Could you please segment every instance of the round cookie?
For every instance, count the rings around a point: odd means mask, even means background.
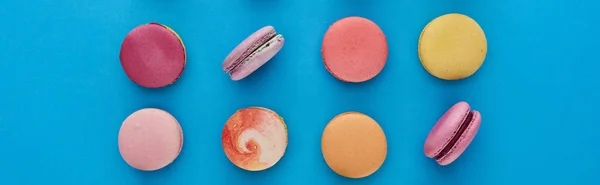
[[[144,87],[153,88],[163,87],[173,83],[179,78],[183,71],[186,63],[186,55],[185,48],[181,39],[172,29],[164,25],[156,23],[149,23],[137,27],[129,32],[123,41],[120,53],[120,58],[121,64],[127,76],[135,83]]]
[[[386,159],[387,151],[387,143],[385,135],[382,129],[376,121],[364,114],[356,112],[347,112],[339,115],[334,118],[328,123],[323,132],[321,144],[323,156],[327,164],[333,171],[342,176],[350,178],[361,178],[369,176],[378,170]]]
[[[120,153],[125,161],[134,168],[145,171],[152,171],[160,169],[173,162],[178,156],[182,148],[183,142],[183,134],[179,123],[173,116],[166,111],[154,108],[144,108],[133,113],[125,119],[120,128],[118,136],[118,144]]]
[[[322,43],[322,57],[326,68],[333,76],[342,81],[349,82],[363,82],[372,79],[382,71],[386,63],[388,55],[388,47],[386,38],[382,30],[373,21],[360,17],[347,17],[337,21],[330,26],[324,36]]]
[[[436,18],[429,23],[423,30],[420,36],[418,47],[418,53],[423,67],[432,75],[438,78],[446,80],[457,80],[469,77],[475,73],[482,65],[486,56],[487,50],[487,43],[485,35],[482,29],[475,20],[465,15],[455,13],[451,13]]]
[[[232,163],[240,168],[250,171],[259,171],[267,169],[276,164],[284,156],[288,142],[287,128],[282,118],[275,112],[269,109],[260,107],[250,107],[239,110],[228,119],[222,132],[222,146],[227,157]]]

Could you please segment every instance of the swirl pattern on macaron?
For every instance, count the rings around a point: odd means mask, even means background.
[[[283,120],[278,114],[271,110],[265,108],[255,107],[240,109],[228,119],[222,133],[222,144],[225,154],[232,163],[243,169],[251,171],[257,171],[264,170],[271,167],[277,163],[284,154],[287,146],[287,129]]]

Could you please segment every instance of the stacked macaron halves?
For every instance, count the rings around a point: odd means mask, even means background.
[[[474,138],[480,126],[481,120],[481,116],[480,111],[472,110],[467,102],[459,102],[454,105],[446,112],[442,116],[437,122],[428,135],[424,145],[424,152],[427,157],[435,159],[437,163],[443,166],[450,164],[458,158],[466,149]]]
[[[284,43],[284,37],[276,32],[273,26],[265,26],[252,34],[242,42],[227,56],[222,65],[222,69],[228,74],[229,74],[231,79],[236,81],[244,78],[248,76],[266,63],[280,51]]]

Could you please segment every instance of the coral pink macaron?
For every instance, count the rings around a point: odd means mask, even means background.
[[[144,87],[153,88],[163,87],[173,83],[179,78],[183,71],[186,63],[186,55],[185,48],[181,39],[172,29],[164,25],[156,23],[151,23],[137,26],[127,34],[121,46],[120,55],[121,64],[127,76],[135,83]]]
[[[322,42],[322,58],[326,68],[333,76],[342,81],[349,82],[363,82],[372,79],[382,71],[386,63],[388,55],[388,46],[386,38],[379,26],[372,21],[361,17],[347,17],[337,21],[330,26],[326,32]]]
[[[453,106],[446,112],[442,116],[431,130],[425,142],[424,148],[424,152],[427,157],[435,159],[437,163],[443,166],[450,164],[458,158],[466,149],[474,138],[480,126],[481,120],[481,114],[475,110],[471,110],[469,104],[465,102],[459,102]]]
[[[144,108],[133,113],[125,119],[121,126],[118,136],[118,144],[120,153],[125,162],[134,168],[145,171],[152,171],[160,169],[172,163],[178,156],[182,148],[183,142],[183,134],[179,123],[173,116],[166,111],[154,108]]]

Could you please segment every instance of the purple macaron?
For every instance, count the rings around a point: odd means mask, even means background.
[[[450,164],[454,161],[464,152],[475,136],[480,126],[481,120],[481,114],[475,110],[471,110],[469,104],[465,102],[459,102],[451,107],[437,122],[430,132],[425,142],[424,148],[424,152],[427,157],[435,159],[437,163],[443,166]]]
[[[279,52],[284,43],[284,39],[282,35],[277,33],[272,26],[265,26],[248,37],[242,42],[227,56],[222,65],[223,70],[230,75],[231,79],[237,81],[246,77],[263,65]]]

